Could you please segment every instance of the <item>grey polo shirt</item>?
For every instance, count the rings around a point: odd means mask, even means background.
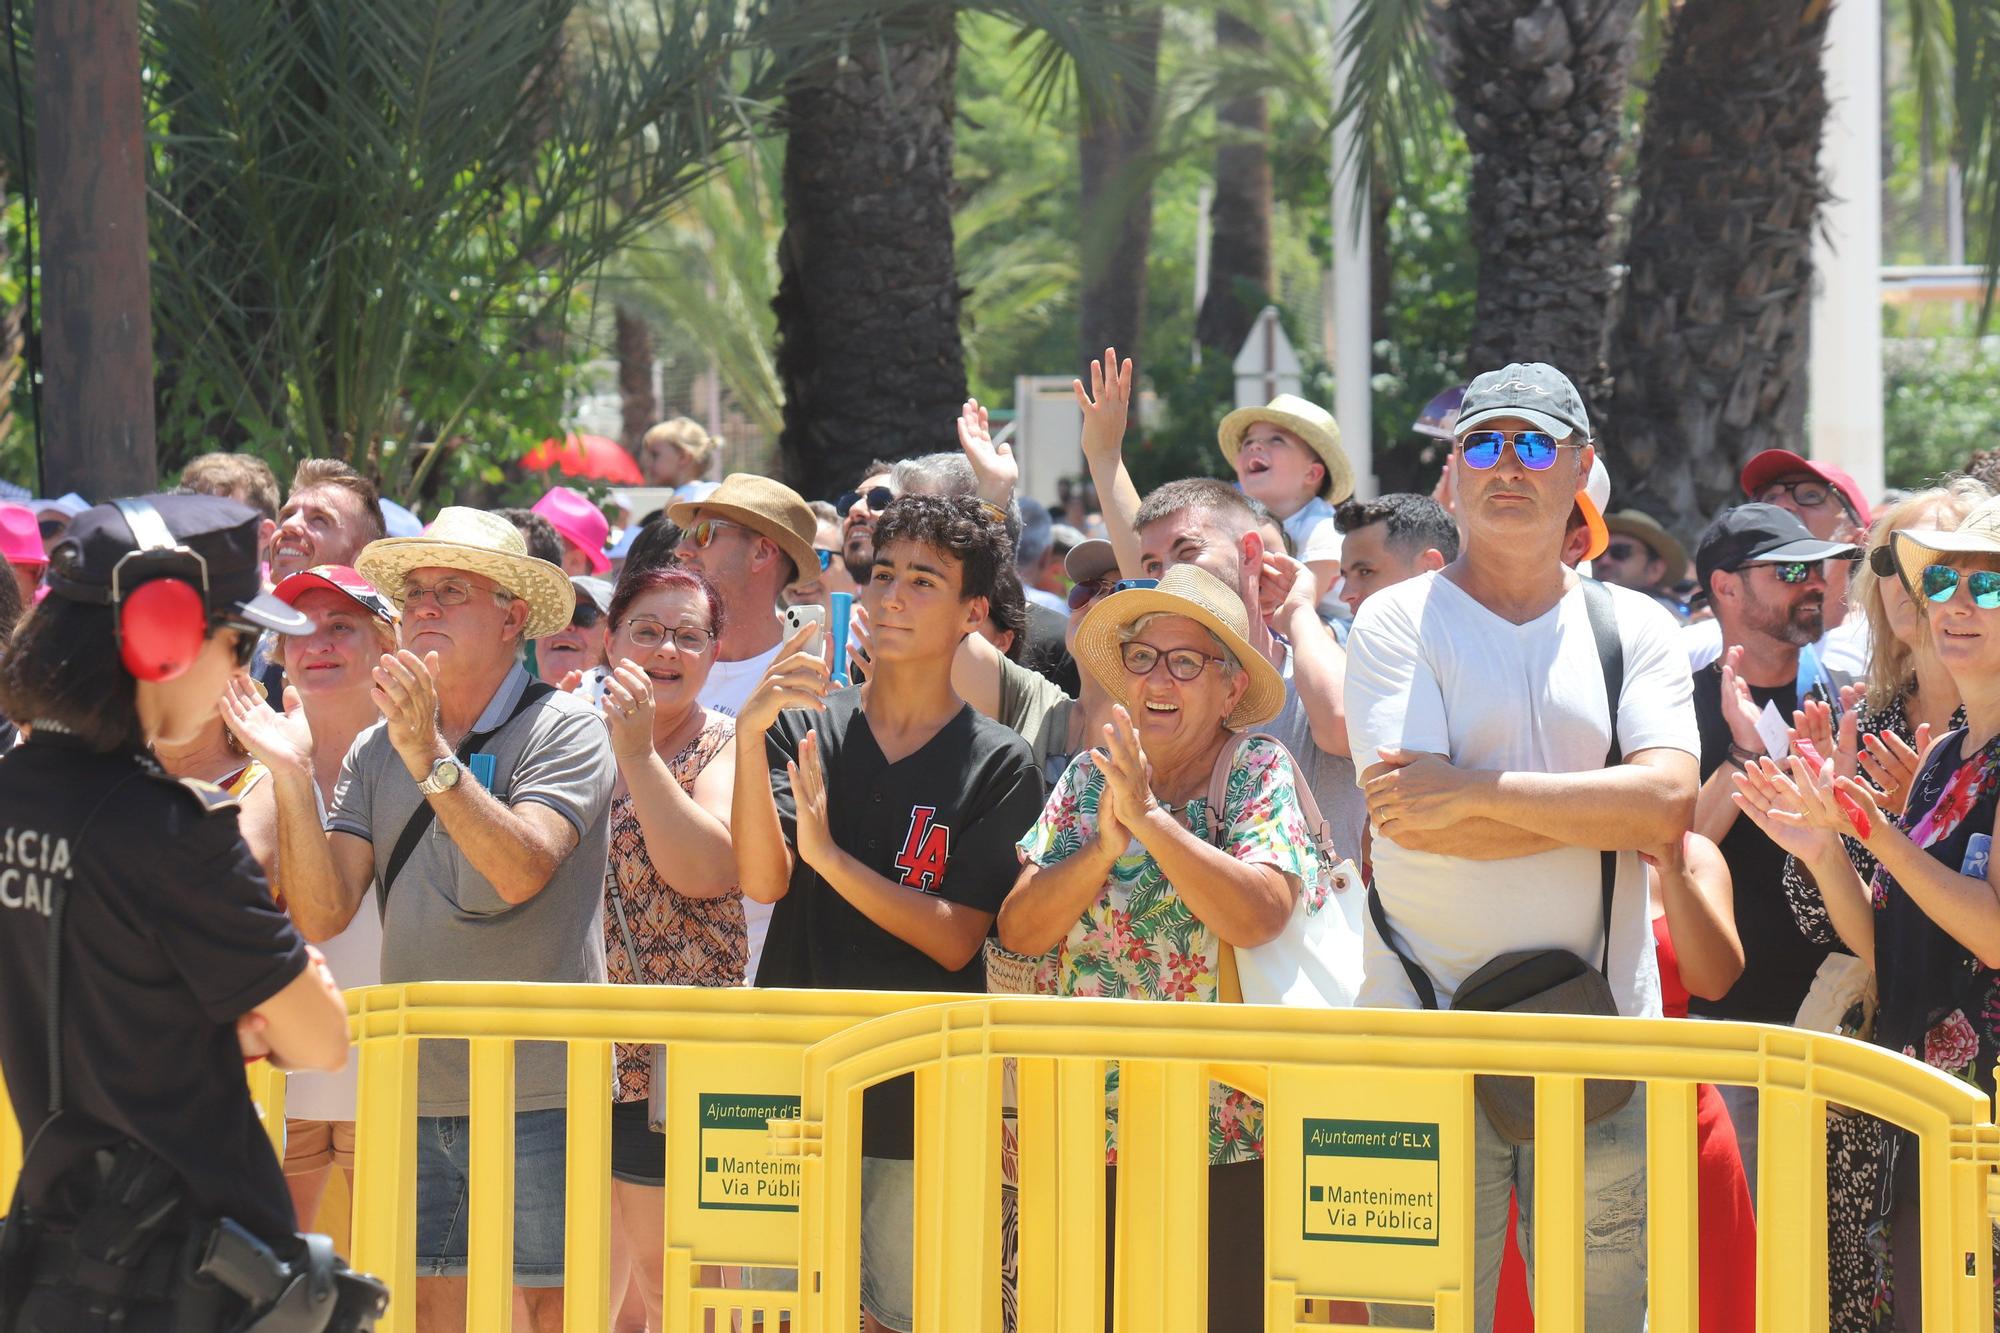
[[[465,857],[438,820],[427,831],[392,888],[380,894],[383,914],[382,980],[386,983],[438,980],[602,982],[605,978],[601,917],[608,844],[608,809],[616,771],[604,724],[594,710],[571,694],[556,691],[531,706],[482,748],[496,760],[492,789],[507,805],[535,802],[556,810],[578,831],[579,841],[538,895],[510,906]],[[380,722],[357,737],[344,762],[326,826],[373,842],[377,887],[402,830],[423,799]],[[458,1040],[423,1042],[420,1064],[419,1113],[430,1117],[468,1113],[467,1048]],[[519,1043],[515,1076],[518,1110],[536,1110],[564,1105],[567,1055],[559,1043]],[[531,681],[518,665],[505,679],[472,729],[486,731],[505,719]]]

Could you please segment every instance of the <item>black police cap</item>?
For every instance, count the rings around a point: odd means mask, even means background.
[[[309,632],[311,620],[262,590],[260,556],[260,514],[224,496],[149,495],[126,503],[139,512],[130,516],[115,503],[95,506],[76,516],[50,554],[48,577],[51,597],[106,606],[114,601],[114,577],[120,598],[140,584],[159,577],[180,577],[205,593],[209,618],[229,618],[288,634]]]

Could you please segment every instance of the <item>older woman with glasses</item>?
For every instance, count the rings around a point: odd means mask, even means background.
[[[748,941],[729,830],[736,751],[732,718],[701,706],[697,697],[711,670],[724,615],[719,595],[699,574],[664,567],[623,580],[609,604],[606,678],[601,701],[619,774],[611,807],[604,921],[607,979],[614,983],[738,986],[746,982]],[[661,1326],[665,1142],[650,1125],[651,1050],[643,1045],[617,1046],[612,1158],[614,1218],[611,1291],[621,1295],[636,1265],[650,1328]]]
[[[1904,587],[1917,593],[1930,644],[1960,694],[1966,724],[1942,736],[1920,760],[1899,811],[1882,787],[1839,773],[1836,763],[1811,751],[1781,769],[1768,759],[1736,776],[1737,802],[1765,832],[1805,865],[1818,885],[1828,918],[1844,943],[1875,973],[1879,997],[1873,1040],[1994,1094],[1994,1061],[2000,1054],[2000,884],[1993,875],[1991,845],[2000,828],[2000,540],[2000,498],[1975,507],[1956,528],[1898,529],[1891,536],[1892,557]],[[1921,1328],[1921,1290],[1917,1280],[1919,1205],[1915,1152],[1902,1131],[1884,1128],[1884,1189],[1870,1220],[1887,1226],[1875,1256],[1879,1293],[1889,1298],[1897,1329]],[[1845,834],[1875,858],[1874,875],[1865,883],[1843,844]]]
[[[1115,701],[1102,748],[1083,752],[1063,775],[1036,824],[1018,845],[1025,867],[997,916],[1001,943],[1032,956],[1057,949],[1056,989],[1059,994],[1212,1003],[1221,999],[1222,949],[1260,945],[1277,937],[1300,901],[1324,898],[1289,753],[1268,738],[1254,737],[1236,747],[1220,810],[1208,801],[1219,759],[1241,731],[1276,716],[1284,701],[1283,678],[1248,642],[1248,615],[1234,590],[1195,565],[1169,568],[1156,587],[1115,591],[1090,611],[1076,635],[1078,663]],[[1212,1084],[1210,1107],[1210,1327],[1232,1327],[1262,1303],[1262,1108],[1243,1093]],[[1107,1077],[1107,1164],[1116,1167],[1117,1072]]]

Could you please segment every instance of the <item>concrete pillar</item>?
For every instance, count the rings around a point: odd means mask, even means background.
[[[1810,390],[1808,426],[1811,455],[1846,468],[1872,499],[1884,488],[1881,269],[1881,64],[1882,18],[1880,0],[1833,0],[1823,60],[1830,109],[1820,155],[1830,195],[1814,238],[1815,288],[1811,310]]]

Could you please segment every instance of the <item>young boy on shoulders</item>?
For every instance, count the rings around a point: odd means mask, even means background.
[[[1340,581],[1341,537],[1335,521],[1335,507],[1351,497],[1354,481],[1333,416],[1322,408],[1294,395],[1282,394],[1265,407],[1240,409],[1225,416],[1217,430],[1222,453],[1235,470],[1241,491],[1264,504],[1276,516],[1291,539],[1297,559],[1311,571],[1317,584],[1315,601],[1322,615],[1345,618],[1348,613],[1335,594]]]
[[[1041,812],[1043,786],[1026,742],[1008,728],[976,712],[952,689],[951,668],[961,640],[984,622],[999,568],[1014,557],[1000,510],[975,499],[905,495],[875,521],[873,569],[859,596],[869,618],[872,660],[865,685],[834,692],[812,627],[791,638],[737,716],[739,746],[764,736],[769,768],[739,762],[731,810],[739,880],[746,897],[777,904],[756,985],[810,988],[984,992],[982,946],[1019,868],[1013,845]],[[908,1332],[912,1319],[913,1083],[908,1076],[869,1088],[864,1101],[861,1296],[870,1327]]]

